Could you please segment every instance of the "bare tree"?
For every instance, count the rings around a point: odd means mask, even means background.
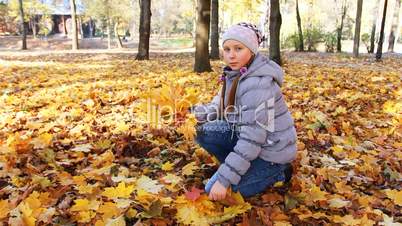
[[[114,30],[115,36],[117,40],[116,40],[118,47],[119,48],[123,48],[122,42],[118,32],[119,20],[118,18],[117,18],[114,24]]]
[[[383,14],[381,26],[380,36],[378,46],[377,48],[376,59],[378,62],[381,59],[382,55],[382,48],[384,36],[384,30],[386,17],[387,5],[388,0],[385,0],[384,3]]]
[[[281,65],[280,48],[280,31],[282,20],[280,12],[280,5],[279,0],[270,0],[270,13],[271,11],[270,18],[269,30],[270,32],[270,39],[269,54],[270,59]]]
[[[342,3],[342,13],[340,26],[337,29],[337,51],[340,52],[342,51],[342,43],[341,45],[342,38],[342,34],[344,25],[344,21],[347,13],[347,0],[343,0]]]
[[[304,51],[303,35],[302,30],[300,14],[299,9],[299,5],[298,0],[296,0],[296,16],[298,29],[299,43],[298,48],[297,46],[297,51]]]
[[[77,50],[79,48],[78,41],[77,23],[76,12],[76,5],[75,0],[70,0],[71,15],[72,27],[72,48],[73,50]]]
[[[218,1],[220,0],[212,0],[211,7],[211,51],[210,58],[213,59],[219,59],[219,12],[219,5]]]
[[[370,38],[370,47],[368,51],[368,53],[374,53],[375,45],[376,27],[376,25],[378,17],[378,7],[380,3],[380,0],[377,0],[377,1],[372,11],[373,16],[372,19],[372,26]]]
[[[66,35],[67,35],[67,31],[66,20],[64,15],[61,15],[63,26],[63,34]]]
[[[149,60],[149,41],[150,37],[151,15],[151,0],[140,0],[140,22],[139,31],[140,35],[139,39],[138,53],[136,57],[136,60]]]
[[[108,49],[111,49],[111,38],[112,34],[111,27],[111,20],[109,14],[106,19],[106,27],[108,40],[107,41],[108,45]]]
[[[22,50],[26,50],[27,48],[27,40],[26,42],[27,36],[27,32],[24,19],[23,0],[19,0],[19,7],[20,15],[21,25],[22,41]]]
[[[209,34],[210,20],[211,0],[197,0],[197,13],[196,38],[196,45],[195,58],[194,71],[199,73],[207,71],[212,71],[210,63],[209,54]]]
[[[389,37],[389,41],[388,50],[389,52],[393,52],[394,50],[394,45],[396,38],[397,34],[397,30],[399,23],[399,15],[401,0],[396,0],[396,4],[394,8],[394,13],[393,18],[392,25]]]
[[[362,8],[363,0],[357,0],[357,4],[356,21],[355,27],[354,42],[353,55],[356,57],[358,57],[359,53],[360,35],[361,22]]]

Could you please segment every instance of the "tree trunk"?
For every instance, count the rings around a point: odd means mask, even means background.
[[[150,37],[151,15],[151,0],[140,0],[141,9],[140,10],[140,17],[139,36],[140,34],[139,40],[138,53],[136,57],[136,60],[149,60],[149,41]]]
[[[71,15],[72,27],[72,48],[73,50],[77,50],[79,48],[78,43],[78,39],[77,24],[76,11],[76,7],[75,0],[70,0]]]
[[[265,18],[264,25],[264,29],[268,26],[269,26],[270,9],[270,0],[266,0],[266,5],[267,3],[266,7]],[[263,46],[265,49],[268,45],[269,38],[266,38],[263,43]],[[268,29],[267,29],[265,30],[270,30]]]
[[[79,29],[81,37],[82,40],[84,37],[84,33],[82,25],[82,19],[80,15],[78,18]]]
[[[299,44],[297,50],[298,51],[304,51],[303,35],[302,31],[301,20],[299,11],[299,7],[298,0],[296,0],[296,16],[298,28]]]
[[[110,19],[108,16],[107,21],[107,28],[108,44],[108,49],[111,49],[111,35],[112,35],[110,27],[111,27]]]
[[[208,71],[212,71],[209,59],[209,32],[210,20],[211,0],[197,0],[197,14],[196,37],[196,43],[195,58],[194,71],[198,73]]]
[[[62,15],[63,30],[63,34],[66,35],[67,35],[67,29],[65,17],[66,16]]]
[[[370,41],[370,48],[368,52],[370,53],[374,53],[375,45],[376,26],[378,15],[378,7],[380,3],[380,0],[378,0],[373,10],[373,16],[372,27]]]
[[[121,48],[119,49],[123,48],[122,42],[118,33],[118,27],[119,23],[120,22],[116,21],[114,27],[114,31],[116,39],[117,38],[116,42],[117,41],[118,48]]]
[[[26,26],[24,20],[23,2],[22,0],[21,0],[19,0],[19,7],[20,15],[21,25],[22,41],[22,45],[21,49],[24,50],[28,49],[27,48],[27,33]]]
[[[400,2],[402,0],[396,0],[396,4],[394,8],[394,13],[393,18],[392,25],[389,37],[389,41],[388,50],[390,52],[394,52],[394,44],[396,39],[397,41],[397,29],[399,24],[399,20]]]
[[[210,58],[213,59],[219,59],[219,5],[218,0],[212,0],[211,7],[211,51]]]
[[[282,20],[280,12],[280,5],[279,0],[270,0],[271,4],[269,5],[271,6],[270,11],[271,12],[270,17],[270,23],[269,27],[270,35],[270,44],[269,49],[270,59],[274,61],[278,64],[281,65],[280,49],[280,31]]]
[[[342,39],[342,35],[344,23],[344,20],[346,16],[347,9],[346,4],[346,0],[344,0],[343,3],[342,7],[342,11],[341,24],[339,28],[338,26],[337,33],[337,52],[341,52],[342,50],[342,45],[341,43]]]
[[[356,21],[354,39],[354,44],[353,53],[354,57],[358,57],[359,53],[360,35],[361,22],[362,8],[363,0],[357,0],[357,4]]]
[[[93,26],[93,21],[91,17],[88,23],[89,27],[89,34],[90,32],[89,37],[92,38],[93,38],[94,27]]]
[[[193,17],[193,26],[192,33],[193,43],[193,47],[197,46],[196,45],[196,35],[197,19],[198,21],[197,15],[198,17],[197,13],[195,13]],[[198,12],[197,11],[197,7],[198,1],[194,1],[193,8],[193,12]]]
[[[31,23],[33,35],[33,38],[36,39],[37,37],[36,22],[36,16],[33,16],[31,19]]]
[[[384,30],[386,17],[387,5],[388,0],[385,0],[384,3],[383,14],[381,26],[380,36],[378,46],[377,48],[376,59],[378,62],[381,59],[382,55],[382,48],[384,36]]]

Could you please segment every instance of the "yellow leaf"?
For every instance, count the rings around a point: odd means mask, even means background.
[[[98,220],[95,222],[95,226],[105,226],[105,222],[102,220]]]
[[[4,219],[3,218],[7,217],[8,213],[9,215],[10,210],[10,206],[7,200],[1,200],[0,203],[0,219]]]
[[[396,204],[400,206],[402,206],[402,191],[394,190],[387,189],[386,191],[385,189],[385,192],[388,198],[389,198]]]
[[[33,175],[32,178],[32,183],[37,184],[38,184],[43,188],[44,188],[48,187],[52,185],[51,181],[46,177],[39,176],[37,175]]]
[[[278,181],[274,183],[276,184],[273,185],[274,188],[275,186],[275,188],[284,186],[284,182],[282,181]]]
[[[182,179],[182,178],[173,174],[169,173],[164,177],[162,179],[164,182],[169,183],[173,185],[175,185],[179,183]]]
[[[80,175],[81,176],[73,176],[73,180],[76,185],[85,185],[87,184],[86,179],[84,176]]]
[[[31,144],[33,144],[35,149],[39,149],[49,147],[52,141],[53,137],[53,135],[48,133],[44,133],[39,136],[35,138],[31,141]]]
[[[82,105],[83,103],[86,107],[91,108],[95,105],[95,103],[92,99],[88,99],[82,102]]]
[[[338,215],[335,215],[332,219],[334,223],[338,223],[342,225],[360,225],[361,221],[360,219],[356,219],[351,215],[346,215],[342,217]]]
[[[326,192],[320,190],[320,188],[315,185],[314,184],[307,194],[306,199],[307,200],[309,200],[313,202],[317,201],[326,200]]]
[[[379,225],[390,226],[402,226],[402,224],[400,223],[395,223],[393,217],[390,217],[386,214],[382,213],[383,219],[383,221],[379,223]]]
[[[155,194],[160,193],[158,192],[162,189],[163,185],[159,185],[157,181],[153,180],[150,178],[146,176],[143,175],[137,180],[136,185],[136,189],[138,190],[142,190]]]
[[[136,217],[137,213],[138,213],[136,209],[132,208],[130,208],[126,213],[126,214],[128,218],[132,218]]]
[[[93,217],[94,218],[96,215],[96,213],[92,211],[80,211],[75,217],[76,220],[80,223],[89,223]]]
[[[111,199],[118,198],[129,198],[134,189],[134,186],[132,185],[126,186],[125,182],[120,182],[117,187],[116,187],[105,188],[105,190],[106,191],[102,192],[102,195],[107,197]]]
[[[188,225],[189,225],[210,226],[206,217],[201,215],[195,206],[184,206],[182,207],[177,208],[176,218],[180,224],[181,223]]]
[[[338,106],[335,111],[335,116],[341,114],[347,113],[346,108],[342,106]]]
[[[36,219],[33,215],[32,217],[33,212],[31,208],[27,204],[23,203],[19,205],[19,208],[22,214],[22,219],[25,224],[25,225],[30,226],[35,226]]]
[[[350,201],[344,200],[340,198],[334,198],[330,200],[329,201],[329,206],[332,208],[342,208],[346,206],[350,203]]]
[[[345,158],[346,154],[342,147],[337,145],[338,146],[331,147],[331,148],[333,151],[333,155],[341,159]]]
[[[235,200],[237,204],[244,204],[247,202],[245,202],[243,197],[242,196],[240,192],[231,192],[231,197]]]
[[[169,162],[169,161],[165,163],[164,163],[161,168],[162,170],[166,171],[170,171],[174,169],[174,164]]]
[[[274,221],[274,226],[291,226],[293,225],[289,222],[279,221],[275,222]]]
[[[94,200],[89,201],[88,199],[78,199],[74,200],[75,204],[72,206],[70,210],[73,211],[81,211],[96,210],[99,208],[99,204],[100,204],[98,201]]]
[[[92,147],[92,145],[90,144],[81,144],[83,145],[78,145],[72,149],[71,150],[71,151],[82,152],[90,152]]]
[[[124,122],[120,122],[118,123],[113,131],[113,133],[117,134],[127,132],[129,130],[130,126],[123,121]]]
[[[146,191],[142,189],[137,189],[135,199],[143,206],[147,209],[151,206],[154,201],[158,199],[157,195],[155,195]]]
[[[93,165],[96,166],[102,165],[103,166],[107,166],[112,164],[115,159],[114,155],[112,151],[108,150],[93,160]]]
[[[74,118],[76,118],[81,117],[84,113],[84,111],[80,108],[72,108],[70,111],[70,115]]]
[[[106,219],[107,219],[118,216],[119,215],[121,211],[120,210],[117,206],[116,203],[112,202],[105,202],[99,207],[98,212],[103,214],[103,218]]]
[[[188,176],[192,175],[194,172],[194,171],[198,169],[198,166],[194,165],[197,163],[194,162],[192,162],[186,165],[182,168],[182,174]]]
[[[84,211],[89,210],[89,200],[85,199],[78,199],[74,200],[75,204],[72,206],[70,210],[73,211]]]
[[[247,203],[240,205],[236,205],[225,208],[224,207],[224,212],[222,215],[215,219],[211,219],[210,222],[211,223],[221,223],[230,219],[236,217],[236,216],[246,212],[251,209],[252,206],[248,203]]]
[[[78,186],[78,192],[81,194],[92,194],[93,190],[95,186],[86,184],[87,185],[82,185]]]
[[[360,222],[361,220],[360,225],[371,226],[372,226],[376,223],[374,221],[369,219],[366,213],[360,220]]]
[[[31,209],[35,209],[40,208],[41,204],[40,200],[39,199],[39,193],[36,191],[32,192],[24,201]]]
[[[124,215],[121,215],[121,216],[115,219],[110,219],[106,222],[106,226],[126,226],[126,221],[125,223]]]
[[[203,225],[218,224],[233,218],[251,209],[251,205],[245,202],[241,196],[240,193],[231,195],[237,202],[237,204],[224,208],[224,211],[219,211],[220,207],[209,199],[205,194],[202,195],[195,201],[188,200],[183,194],[176,199],[175,206],[177,210],[176,218],[179,222],[184,224],[199,225]]]
[[[129,207],[133,201],[129,199],[115,199],[116,204],[117,208],[124,209]]]
[[[195,128],[196,123],[197,123],[194,115],[190,115],[183,125],[182,125],[176,130],[180,133],[184,135],[185,139],[189,140],[193,140],[196,133]]]

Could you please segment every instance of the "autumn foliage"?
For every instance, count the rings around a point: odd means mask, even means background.
[[[0,221],[10,225],[63,225],[77,223],[84,225],[170,225],[179,224],[208,225],[221,223],[231,225],[399,225],[402,221],[401,163],[402,155],[402,113],[401,62],[395,59],[387,59],[380,63],[367,59],[353,59],[343,56],[285,56],[285,83],[283,90],[295,121],[299,139],[297,159],[294,163],[294,174],[290,184],[278,184],[261,195],[244,200],[240,194],[231,192],[226,200],[218,202],[210,201],[203,190],[203,182],[210,177],[217,167],[216,161],[193,142],[196,121],[188,109],[195,103],[209,101],[219,88],[218,78],[221,62],[212,62],[215,72],[199,74],[192,73],[192,57],[188,55],[154,56],[152,61],[135,62],[130,55],[83,55],[72,56],[4,57],[0,63]]]

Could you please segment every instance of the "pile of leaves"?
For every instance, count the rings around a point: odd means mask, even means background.
[[[326,59],[337,63],[324,65],[311,59],[305,62],[290,57],[284,65],[286,80],[283,90],[294,118],[299,137],[297,158],[294,163],[295,172],[290,184],[268,189],[265,193],[245,200],[237,193],[231,193],[228,199],[218,202],[210,201],[202,189],[205,182],[218,167],[216,161],[193,141],[196,121],[188,110],[194,103],[208,103],[219,88],[218,78],[222,62],[212,62],[215,72],[199,74],[192,73],[192,55],[154,55],[153,60],[138,62],[133,60],[133,56],[120,54],[79,54],[71,56],[5,57],[0,61],[0,178],[0,220],[11,225],[70,225],[78,223],[92,225],[166,225],[181,224],[208,225],[221,223],[229,225],[298,225],[307,224],[390,225],[402,222],[401,209],[402,108],[401,65],[399,60],[389,59],[381,63],[369,62],[365,59],[353,60],[346,57]],[[363,62],[371,67],[357,66]]]

